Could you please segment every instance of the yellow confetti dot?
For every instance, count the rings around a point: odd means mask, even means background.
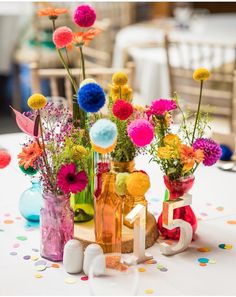
[[[73,284],[77,282],[78,281],[74,278],[66,278],[65,281],[65,283],[69,284]]]
[[[35,267],[37,271],[42,271],[46,270],[47,266],[45,265],[39,265]]]
[[[197,249],[199,252],[208,252],[211,250],[209,248],[205,247],[201,247]]]
[[[212,259],[210,259],[208,263],[211,264],[215,264],[216,262],[216,260]]]
[[[141,267],[137,269],[139,270],[137,271],[141,272],[145,272],[147,270],[143,267]]]
[[[40,274],[35,274],[35,278],[42,278],[44,276]]]
[[[60,265],[56,263],[54,263],[50,266],[53,268],[60,268]]]
[[[145,292],[145,294],[153,294],[155,292],[151,289],[146,289]]]
[[[40,258],[37,256],[31,256],[31,260],[34,261],[36,261]]]
[[[225,244],[224,250],[225,249],[229,250],[232,249],[233,246],[230,244]]]
[[[228,224],[235,225],[236,224],[236,220],[231,220],[227,221]]]

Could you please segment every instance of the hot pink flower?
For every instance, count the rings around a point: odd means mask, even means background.
[[[73,193],[75,194],[84,190],[88,184],[88,180],[87,175],[85,171],[76,172],[76,165],[73,163],[70,164],[62,165],[58,173],[57,178],[57,184],[58,186],[64,194]]]
[[[94,23],[96,19],[96,13],[94,9],[89,5],[84,4],[79,6],[78,6],[74,13],[74,22],[81,27],[91,27]]]
[[[139,147],[143,147],[150,144],[154,136],[154,128],[150,122],[148,120],[144,119],[137,119],[130,123],[128,127],[128,134],[131,140],[135,145]]]
[[[174,100],[166,99],[158,99],[160,100],[156,100],[152,101],[149,112],[153,115],[163,115],[167,112],[173,110],[177,108],[176,102]]]
[[[70,44],[72,42],[73,36],[72,30],[69,27],[63,26],[56,29],[53,34],[53,41],[57,48],[63,48]]]

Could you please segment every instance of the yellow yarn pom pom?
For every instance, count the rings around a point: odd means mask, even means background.
[[[91,141],[92,149],[98,153],[102,154],[106,154],[112,152],[116,146],[117,142],[114,143],[114,144],[107,148],[104,148],[97,146],[92,142]]]
[[[196,70],[195,70],[193,74],[193,79],[197,81],[204,81],[208,79],[209,79],[210,75],[210,72],[205,68],[200,68]]]
[[[127,191],[132,195],[135,196],[139,196],[143,195],[147,192],[150,187],[150,180],[148,175],[142,172],[133,172],[127,177],[126,182]]]
[[[128,80],[127,74],[126,74],[123,72],[118,72],[114,73],[112,77],[112,81],[115,85],[120,86],[122,86],[126,84]]]
[[[47,101],[47,99],[41,94],[36,93],[29,97],[29,98],[27,102],[29,107],[33,109],[37,109],[36,110],[43,108],[46,105]]]
[[[96,80],[92,78],[88,78],[84,80],[80,83],[80,88],[87,84],[92,83],[96,83],[97,84]]]

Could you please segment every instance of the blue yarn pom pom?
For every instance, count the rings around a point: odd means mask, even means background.
[[[233,154],[232,150],[227,146],[222,144],[220,146],[222,150],[222,154],[220,160],[225,161],[229,161],[231,158]]]
[[[116,142],[118,132],[117,131],[117,126],[111,121],[107,119],[101,119],[97,121],[96,121],[90,130],[90,138],[93,143],[97,146],[101,147],[102,148],[107,148],[114,144],[115,140]]]
[[[79,106],[86,112],[89,112],[94,113],[99,111],[104,105],[106,100],[104,91],[103,90],[97,83],[88,83],[80,88],[78,92],[78,98],[77,96]]]

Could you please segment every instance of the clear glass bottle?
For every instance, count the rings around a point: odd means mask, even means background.
[[[32,185],[29,189],[25,190],[20,197],[19,202],[19,209],[22,216],[27,220],[33,222],[39,222],[40,216],[40,210],[42,206],[42,192],[41,185],[39,179],[35,178],[34,177],[31,181]]]
[[[64,246],[69,240],[73,238],[74,228],[74,214],[73,210],[70,206],[70,200],[68,196],[62,195],[55,195],[51,193],[43,193],[43,200],[44,204],[40,212],[40,222],[41,240],[41,244],[40,248],[41,256],[52,261],[62,261],[63,257]]]
[[[110,172],[102,174],[102,190],[100,196],[96,199],[95,206],[95,234],[96,242],[102,246],[104,253],[121,253],[122,231],[122,197],[118,195],[115,191],[115,181],[116,175]]]

